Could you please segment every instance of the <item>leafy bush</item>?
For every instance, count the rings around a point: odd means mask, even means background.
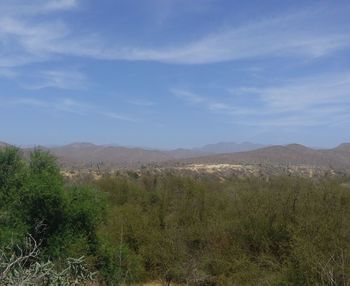
[[[189,285],[349,285],[350,273],[350,190],[342,185],[341,180],[331,179],[317,180],[287,177],[270,178],[267,182],[264,178],[233,179],[223,182],[212,179],[198,179],[162,174],[155,179],[142,177],[107,176],[94,184],[108,197],[108,208],[107,224],[99,231],[110,246],[126,247],[141,264],[137,269],[145,280],[161,279],[166,283],[173,282]],[[115,273],[120,270],[114,270],[107,273]],[[119,241],[123,234],[123,243]],[[149,182],[153,182],[151,188]]]
[[[104,175],[98,180],[87,178],[75,181],[63,180],[54,158],[42,150],[35,150],[26,161],[17,149],[10,148],[0,151],[0,247],[7,256],[2,265],[14,254],[18,256],[19,252],[6,252],[4,247],[12,241],[21,248],[25,246],[21,242],[28,232],[34,239],[41,242],[41,252],[37,259],[27,261],[22,270],[13,272],[11,279],[31,273],[51,273],[45,277],[58,277],[67,272],[67,258],[85,256],[87,264],[99,272],[98,277],[110,286],[160,280],[165,284],[176,283],[182,285],[206,286],[211,285],[350,285],[350,190],[345,177],[339,178],[308,179],[297,177],[279,177],[263,178],[255,177],[221,180],[211,176],[178,176],[165,172],[153,173],[145,167],[140,173],[120,171],[117,175]],[[7,278],[10,272],[6,271]]]
[[[104,208],[105,202],[101,193],[87,187],[79,186],[69,186],[65,184],[55,160],[49,153],[37,149],[32,152],[28,160],[25,160],[16,148],[8,148],[0,151],[0,196],[6,203],[0,204],[0,246],[4,247],[11,242],[20,245],[29,232],[35,241],[40,241],[41,247],[41,256],[44,261],[51,259],[62,261],[67,257],[75,257],[86,256],[93,265],[97,252],[98,246],[97,229],[104,220]]]

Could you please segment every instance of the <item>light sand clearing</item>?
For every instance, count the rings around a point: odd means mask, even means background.
[[[136,284],[132,286],[162,286],[167,285],[169,284],[165,284],[160,282],[147,282],[149,283],[140,284]],[[171,283],[170,286],[179,286],[179,284],[177,284]]]
[[[240,170],[249,170],[253,171],[254,169],[253,167],[248,165],[230,164],[193,164],[181,167],[176,167],[176,169],[181,170],[188,170],[198,172],[216,173],[222,171],[235,170],[239,171]]]

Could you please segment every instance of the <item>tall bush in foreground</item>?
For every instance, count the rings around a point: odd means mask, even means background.
[[[55,158],[47,152],[35,148],[27,161],[22,157],[17,149],[8,148],[0,151],[0,198],[4,198],[6,203],[0,205],[0,246],[7,245],[11,240],[20,245],[28,232],[34,239],[41,242],[41,255],[51,259],[63,259],[69,256],[78,257],[82,256],[95,257],[97,250],[97,229],[104,220],[104,200],[102,194],[91,188],[79,186],[67,186],[64,182]]]

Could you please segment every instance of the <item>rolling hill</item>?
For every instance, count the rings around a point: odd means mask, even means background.
[[[94,168],[98,167],[103,169],[124,167],[128,168],[132,168],[155,163],[164,166],[174,166],[180,164],[228,164],[286,166],[311,166],[343,171],[350,171],[350,143],[344,143],[333,149],[314,149],[298,144],[283,145],[270,146],[249,151],[239,152],[234,152],[233,146],[242,147],[242,144],[222,143],[218,143],[219,148],[215,149],[215,144],[209,145],[209,147],[190,149],[158,150],[112,146],[95,145],[90,143],[75,143],[58,147],[47,148],[43,147],[58,158],[59,163],[65,168]],[[228,147],[231,153],[215,154],[221,150],[227,150]],[[9,145],[0,141],[0,148]],[[26,155],[32,148],[23,149]],[[254,144],[249,147],[259,146]]]
[[[196,150],[201,152],[217,154],[224,153],[235,153],[239,152],[250,151],[266,147],[266,145],[259,144],[248,142],[239,143],[231,142],[221,142],[213,144],[209,144],[199,148],[195,148],[192,150]]]
[[[331,168],[337,170],[343,170],[345,169],[350,170],[350,144],[343,144],[333,149],[317,150],[297,144],[291,144],[284,146],[271,146],[251,151],[227,154],[223,154],[213,155],[184,160],[183,163],[200,164],[261,164],[278,165],[282,166],[295,165],[306,165],[320,167]]]
[[[10,145],[4,142],[1,142],[0,140],[0,148],[2,148],[7,146]]]
[[[147,150],[139,148],[116,147],[110,146],[101,146],[88,143],[74,143],[60,147],[50,148],[49,151],[58,158],[59,162],[65,167],[87,167],[99,165],[99,166],[107,168],[112,167],[131,167],[158,162],[161,162],[173,159],[170,155],[156,150]]]

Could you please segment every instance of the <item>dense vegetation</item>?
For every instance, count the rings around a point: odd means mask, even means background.
[[[87,178],[65,181],[62,177],[53,157],[43,151],[35,150],[28,160],[24,160],[17,149],[7,148],[0,152],[0,249],[9,252],[8,245],[20,245],[29,234],[40,243],[42,261],[52,260],[58,273],[67,259],[84,256],[90,270],[99,272],[97,276],[100,281],[109,285],[117,285],[159,280],[166,284],[173,283],[189,285],[350,285],[350,189],[343,178],[308,179],[296,177],[254,178],[233,178],[223,181],[210,177],[182,177],[167,173],[153,175],[144,170],[142,174],[132,172],[103,176],[99,181]]]

